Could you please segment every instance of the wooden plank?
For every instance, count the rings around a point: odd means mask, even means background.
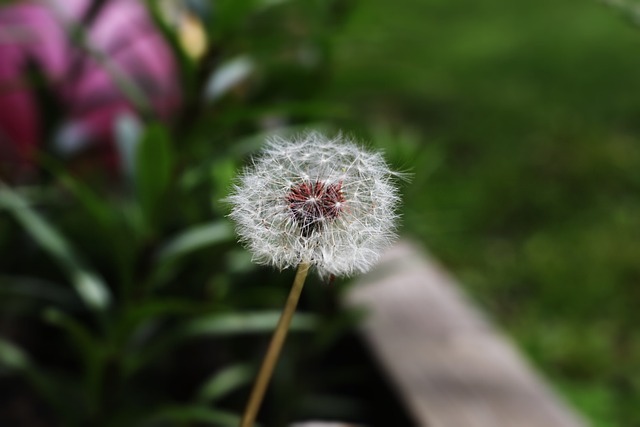
[[[379,265],[369,274],[364,276],[346,293],[347,306],[364,306],[370,312],[362,326],[362,332],[414,418],[417,426],[434,427],[583,427],[587,424],[566,406],[534,372],[517,351],[463,295],[454,280],[413,244],[401,241],[387,253]]]

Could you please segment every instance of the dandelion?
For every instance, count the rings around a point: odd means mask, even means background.
[[[376,262],[381,251],[391,243],[395,236],[396,210],[399,200],[394,180],[400,175],[391,171],[380,153],[369,152],[341,136],[330,139],[318,133],[308,133],[292,141],[276,138],[271,139],[261,155],[241,175],[228,200],[233,207],[230,216],[235,221],[240,239],[252,253],[254,261],[260,264],[272,265],[280,269],[295,267],[304,262],[314,266],[322,277],[334,276],[347,276],[366,271]]]
[[[321,277],[344,276],[367,271],[377,260],[382,250],[395,239],[396,208],[400,200],[394,181],[401,175],[391,171],[381,154],[368,151],[340,135],[333,140],[312,131],[290,141],[280,138],[271,139],[264,150],[240,176],[227,200],[233,206],[229,217],[235,222],[240,241],[251,251],[255,262],[283,269],[298,267],[292,288],[259,372],[242,419],[241,427],[251,427],[254,421],[283,344],[309,269],[313,266]]]

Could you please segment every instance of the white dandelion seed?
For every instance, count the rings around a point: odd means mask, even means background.
[[[395,239],[395,234],[399,197],[395,182],[400,175],[391,171],[381,154],[368,151],[340,135],[333,139],[312,131],[290,141],[277,137],[268,140],[267,146],[240,175],[227,201],[233,206],[229,217],[235,222],[240,241],[251,251],[255,262],[283,269],[307,263],[316,268],[320,276],[347,275],[367,271],[378,259],[381,251]]]

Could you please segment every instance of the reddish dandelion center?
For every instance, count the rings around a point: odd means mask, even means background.
[[[286,200],[291,214],[294,220],[300,228],[303,236],[308,237],[315,231],[321,229],[327,220],[333,220],[337,218],[344,208],[345,199],[342,190],[342,182],[332,184],[319,181],[312,182],[308,181],[293,186],[287,195]]]

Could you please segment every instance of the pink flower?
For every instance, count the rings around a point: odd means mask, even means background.
[[[35,152],[43,147],[42,112],[37,102],[34,85],[25,79],[25,71],[34,67],[42,73],[48,87],[62,107],[63,124],[58,124],[59,138],[63,140],[55,149],[68,155],[90,149],[101,153],[101,160],[112,166],[117,164],[113,140],[114,121],[125,112],[137,113],[136,108],[124,94],[116,80],[122,77],[139,89],[150,110],[160,118],[169,118],[179,105],[180,95],[175,61],[167,44],[153,24],[143,3],[136,0],[113,0],[105,2],[84,30],[85,34],[79,43],[71,40],[73,29],[83,21],[91,4],[91,0],[48,0],[16,3],[0,9],[0,121],[0,173],[20,174],[32,169]],[[64,141],[72,135],[74,141]]]

